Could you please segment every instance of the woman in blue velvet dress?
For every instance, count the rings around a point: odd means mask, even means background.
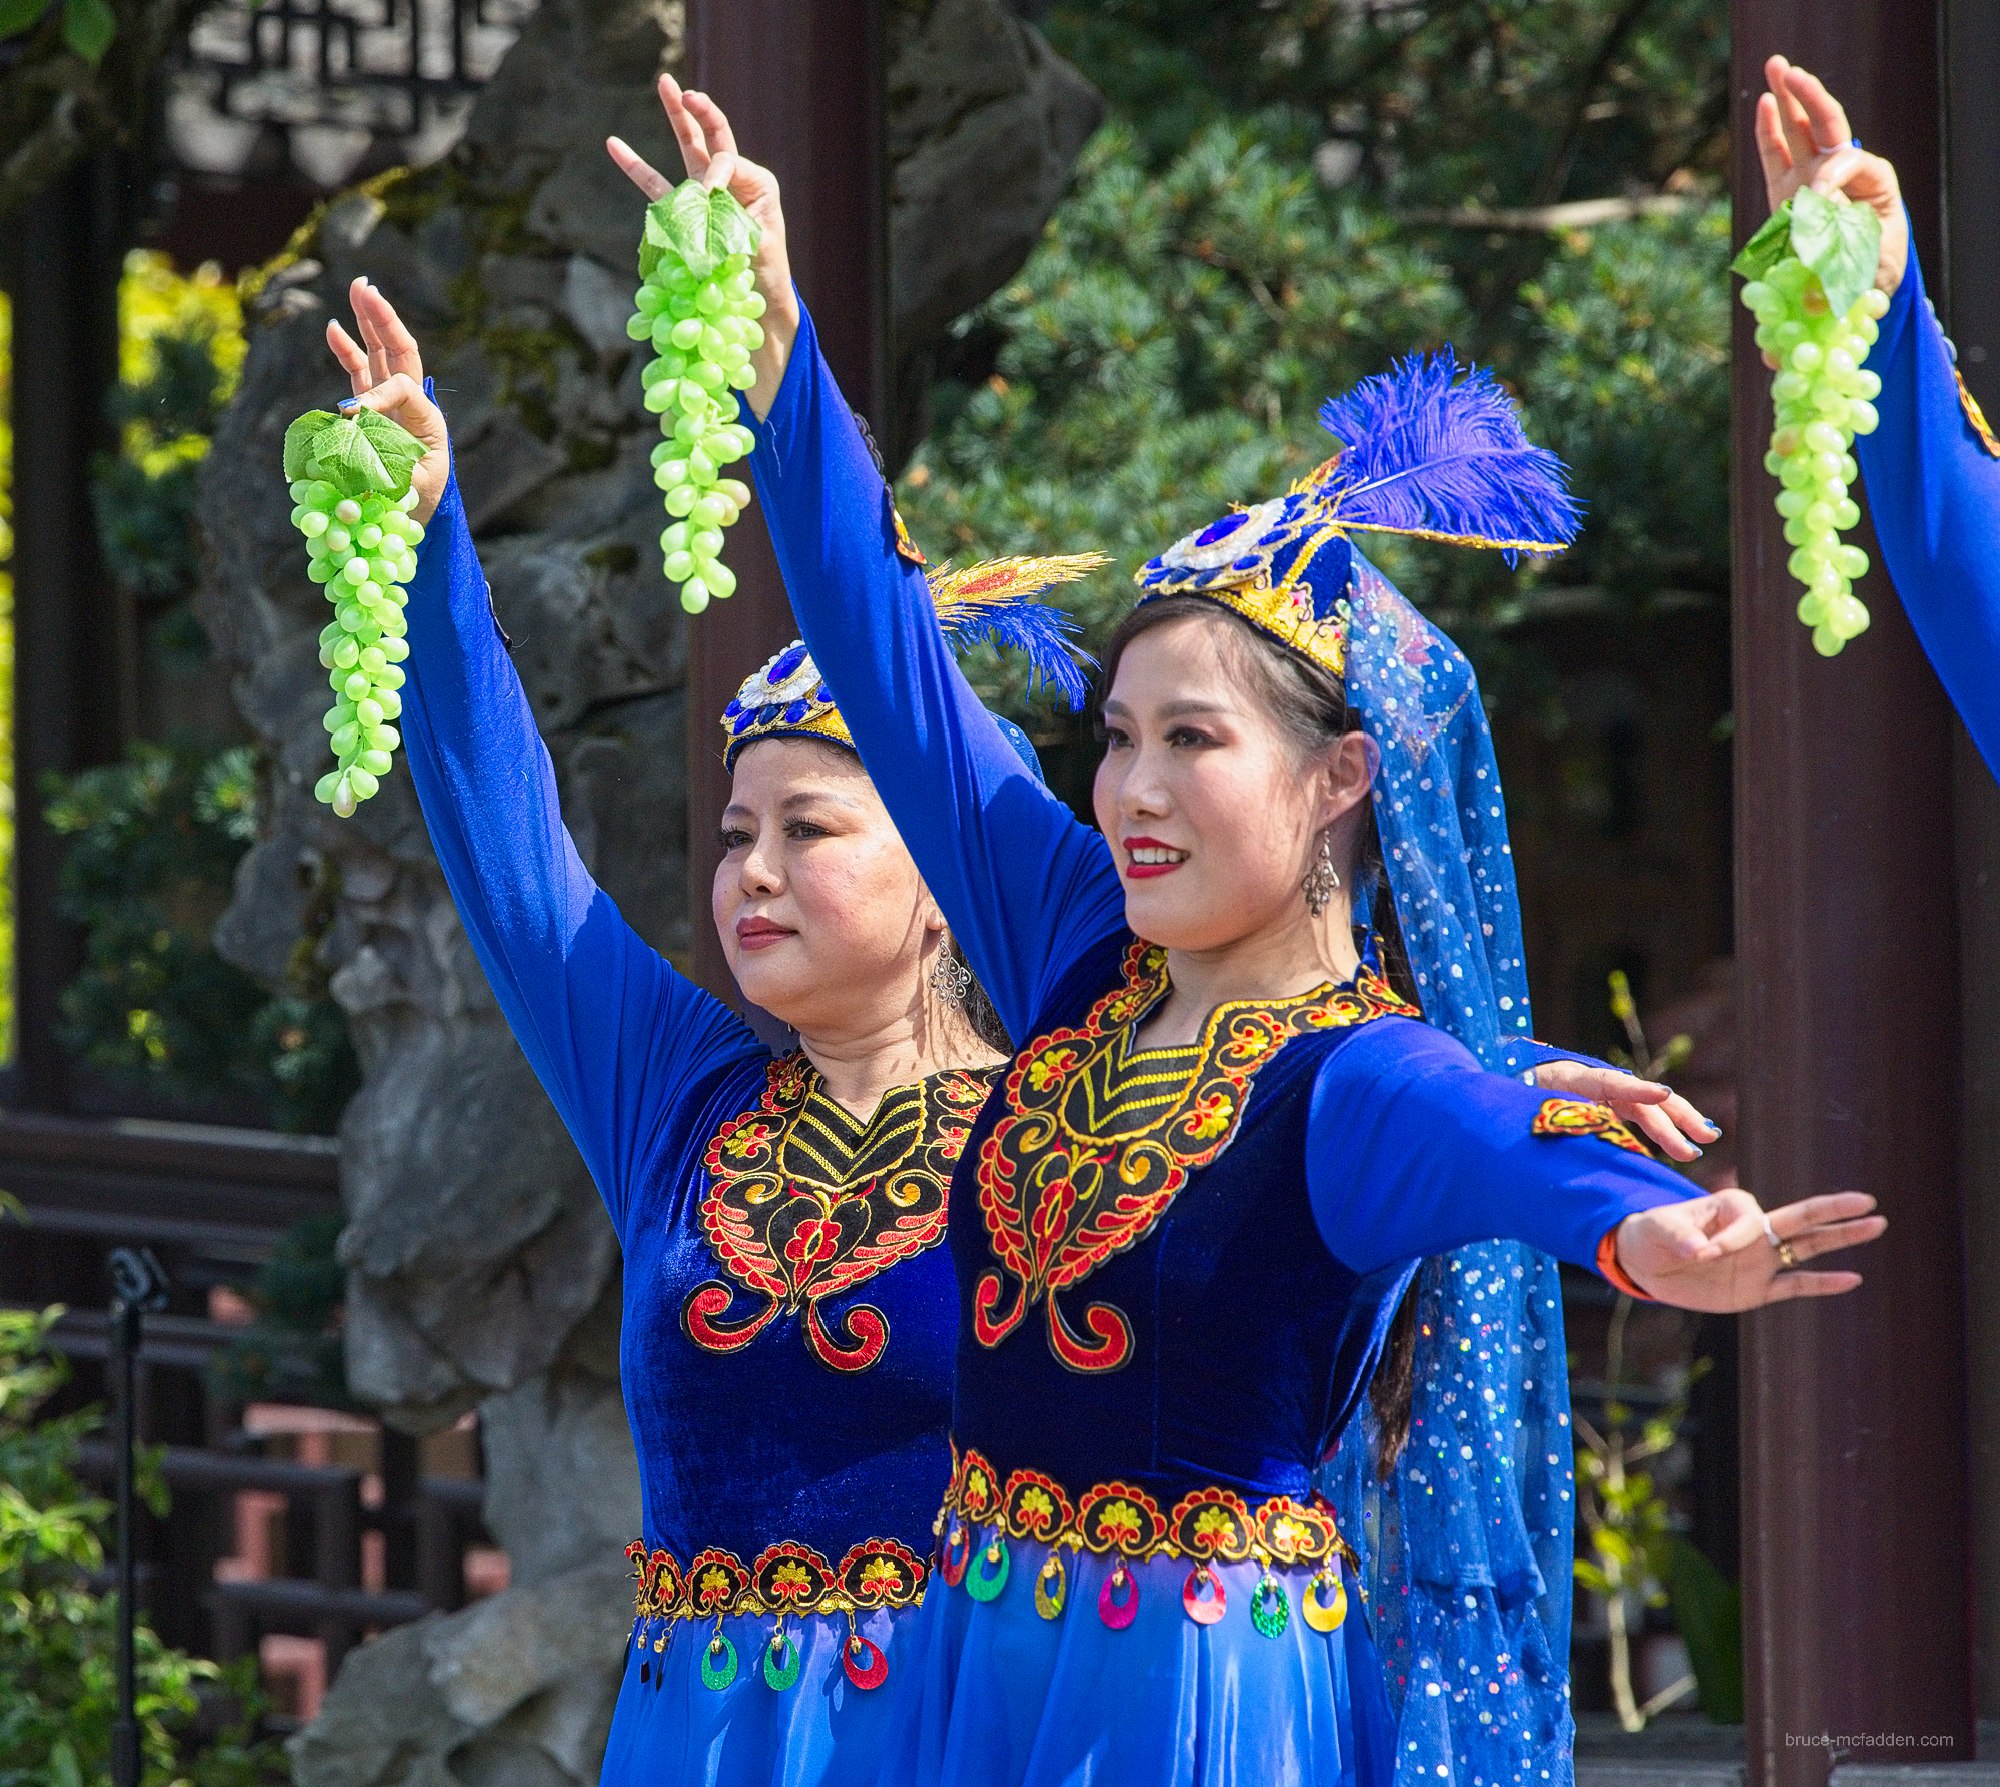
[[[1814,75],[1773,56],[1756,116],[1758,145],[1773,209],[1804,185],[1874,207],[1883,224],[1876,284],[1891,299],[1865,365],[1881,379],[1877,430],[1856,440],[1855,449],[1883,562],[1924,648],[1989,769],[2000,776],[2000,443],[1956,368],[1956,353],[1925,293],[1893,164],[1855,145],[1845,110]]]
[[[1311,1488],[1315,1468],[1351,1418],[1418,1256],[1508,1234],[1690,1308],[1727,1309],[1851,1288],[1854,1275],[1794,1268],[1881,1231],[1865,1196],[1812,1199],[1766,1216],[1745,1192],[1686,1199],[1684,1182],[1644,1158],[1611,1111],[1494,1074],[1407,1000],[1356,946],[1357,892],[1378,839],[1392,897],[1374,915],[1439,1020],[1513,1030],[1500,974],[1520,964],[1486,919],[1501,877],[1497,781],[1469,667],[1352,549],[1347,530],[1365,522],[1521,549],[1552,546],[1550,482],[1497,393],[1441,360],[1346,408],[1382,423],[1363,488],[1331,464],[1296,491],[1221,520],[1147,567],[1145,601],[1107,663],[1107,745],[1093,833],[1008,761],[897,559],[890,502],[768,245],[783,242],[768,176],[737,162],[717,112],[696,104],[711,177],[766,205],[766,344],[751,393],[760,497],[807,637],[876,780],[1020,1048],[953,1175],[951,1234],[961,1300],[952,1476],[922,1621],[925,1697],[887,1779],[965,1784],[1389,1782],[1401,1759],[1345,1533]],[[1536,1661],[1501,1648],[1411,1692],[1478,1722]],[[1424,468],[1424,442],[1455,435],[1460,476]]]
[[[799,1032],[799,1048],[774,1055],[730,1009],[682,977],[635,934],[588,875],[562,823],[552,766],[499,633],[451,474],[444,420],[425,393],[417,345],[380,294],[358,280],[352,297],[364,348],[333,323],[328,336],[361,401],[394,415],[430,449],[415,473],[425,537],[407,607],[410,646],[401,720],[409,769],[455,906],[507,1019],[599,1185],[625,1253],[621,1373],[642,1476],[644,1535],[628,1550],[638,1581],[635,1620],[602,1777],[607,1784],[828,1787],[875,1781],[887,1746],[915,1713],[911,1639],[936,1505],[950,1466],[945,1434],[956,1309],[944,1239],[948,1177],[1002,1054],[968,1016],[969,979],[806,654],[796,643],[750,677],[724,717],[721,740],[733,776],[712,903],[723,946],[745,995]],[[940,582],[940,613],[971,635],[1004,609],[1012,634],[1057,639],[1067,622],[1026,598],[1068,568],[1003,562],[977,579]]]

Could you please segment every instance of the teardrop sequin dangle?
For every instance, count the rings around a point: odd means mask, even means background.
[[[1226,1611],[1227,1597],[1225,1585],[1206,1562],[1195,1564],[1186,1578],[1183,1590],[1183,1605],[1189,1619],[1201,1626],[1213,1625],[1222,1619]]]
[[[1062,1614],[1067,1598],[1067,1572],[1057,1548],[1051,1547],[1037,1576],[1034,1593],[1034,1603],[1038,1615],[1045,1620],[1054,1620]]]
[[[1310,1579],[1301,1600],[1301,1613],[1307,1625],[1316,1632],[1331,1633],[1343,1624],[1348,1611],[1347,1592],[1336,1566],[1329,1564]]]
[[[721,1691],[732,1684],[738,1674],[738,1656],[732,1641],[721,1633],[719,1619],[717,1629],[703,1653],[700,1670],[703,1685],[713,1691]]]
[[[799,1645],[786,1632],[782,1615],[765,1649],[761,1671],[767,1685],[776,1692],[788,1689],[797,1681],[800,1672],[801,1660]]]
[[[1121,1559],[1112,1573],[1105,1578],[1098,1597],[1098,1613],[1103,1624],[1113,1630],[1123,1630],[1131,1626],[1135,1619],[1139,1595],[1138,1584]]]
[[[653,1639],[651,1647],[655,1659],[652,1666],[652,1686],[657,1690],[663,1686],[665,1677],[664,1657],[675,1634],[675,1627],[670,1623],[666,1623],[657,1637]]]
[[[965,1579],[966,1590],[976,1601],[989,1602],[997,1598],[1007,1584],[1011,1566],[1010,1552],[1001,1535],[996,1532],[972,1563]]]
[[[1253,1625],[1262,1636],[1273,1639],[1281,1637],[1289,1622],[1289,1602],[1282,1585],[1267,1570],[1258,1583],[1252,1597],[1251,1614]]]
[[[886,1658],[878,1646],[857,1631],[852,1631],[843,1649],[843,1667],[848,1678],[855,1687],[864,1691],[878,1688],[886,1678],[888,1671]]]
[[[940,1572],[949,1587],[958,1587],[964,1578],[971,1553],[972,1540],[970,1530],[955,1521],[947,1538],[943,1555],[940,1561]]]

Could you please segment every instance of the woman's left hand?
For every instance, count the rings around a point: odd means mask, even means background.
[[[387,299],[365,278],[356,278],[350,289],[350,301],[364,347],[336,320],[328,321],[327,344],[349,378],[355,399],[401,424],[425,446],[425,455],[412,470],[411,482],[420,499],[413,515],[419,523],[429,523],[451,474],[448,435],[442,411],[424,393],[421,355],[416,340]]]
[[[1862,1281],[1858,1272],[1799,1270],[1808,1260],[1877,1239],[1887,1228],[1872,1196],[1850,1192],[1811,1197],[1770,1211],[1767,1216],[1750,1192],[1729,1190],[1654,1208],[1628,1217],[1615,1232],[1619,1267],[1649,1295],[1680,1308],[1711,1313],[1735,1313],[1795,1298],[1839,1295],[1857,1288]]]
[[[1805,185],[1826,196],[1838,195],[1873,208],[1883,223],[1875,285],[1886,295],[1893,295],[1906,273],[1909,249],[1908,223],[1894,166],[1886,159],[1856,147],[1844,109],[1817,76],[1777,55],[1766,60],[1767,92],[1758,99],[1754,133],[1773,211]]]
[[[1570,1060],[1543,1063],[1534,1069],[1535,1086],[1607,1105],[1627,1124],[1641,1133],[1670,1159],[1685,1164],[1701,1157],[1704,1146],[1721,1136],[1721,1129],[1670,1087],[1622,1071]]]
[[[659,97],[678,141],[687,175],[712,189],[725,186],[758,225],[760,236],[754,267],[759,292],[765,302],[763,345],[752,356],[757,382],[743,394],[753,415],[763,420],[775,399],[800,321],[798,301],[789,266],[785,226],[777,179],[770,170],[740,156],[727,116],[706,94],[684,91],[670,74],[661,73],[658,82]],[[665,196],[675,185],[620,138],[610,137],[605,146],[615,164],[651,202]]]

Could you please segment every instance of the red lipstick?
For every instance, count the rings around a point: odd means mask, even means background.
[[[1151,879],[1171,873],[1185,862],[1187,853],[1148,836],[1138,836],[1121,839],[1122,846],[1126,853],[1126,879]],[[1141,852],[1172,852],[1170,859],[1141,862],[1136,859],[1136,853]]]

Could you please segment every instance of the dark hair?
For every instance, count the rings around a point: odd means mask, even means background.
[[[1132,610],[1114,632],[1104,652],[1100,688],[1108,696],[1124,652],[1136,638],[1181,619],[1206,621],[1223,647],[1223,660],[1293,745],[1301,765],[1359,726],[1351,714],[1343,681],[1222,605],[1193,593],[1155,597]],[[1413,1398],[1417,1284],[1413,1282],[1397,1311],[1368,1393],[1375,1417],[1375,1464],[1379,1480],[1388,1481],[1409,1436]],[[1370,904],[1384,972],[1392,987],[1413,1005],[1420,1006],[1386,880],[1372,809],[1365,812],[1352,880],[1376,894]]]
[[[944,947],[949,958],[959,964],[971,978],[960,1003],[968,1023],[980,1040],[1005,1057],[1015,1053],[1015,1043],[1006,1030],[990,997],[967,961],[955,935],[948,933]]]

